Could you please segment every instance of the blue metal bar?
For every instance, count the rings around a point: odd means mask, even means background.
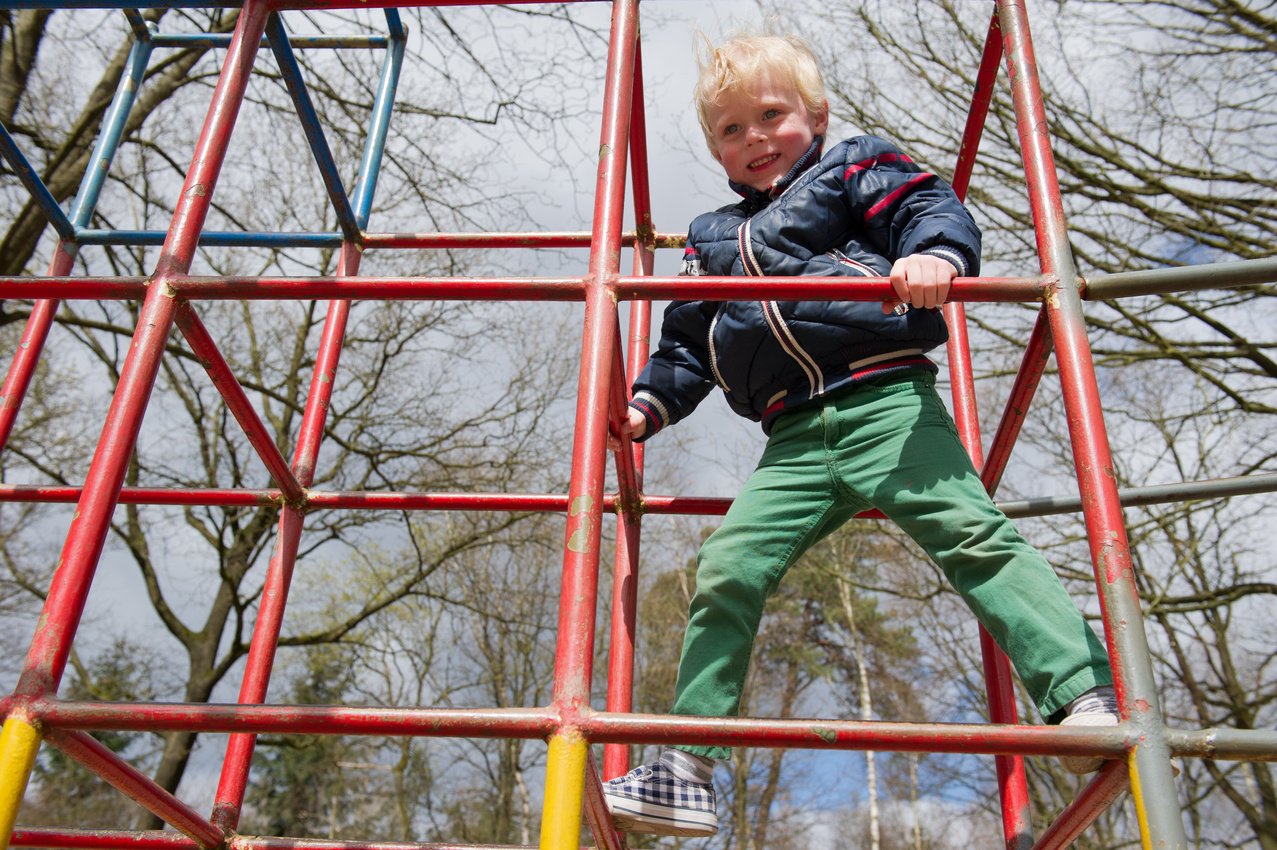
[[[124,9],[124,15],[137,41],[148,41],[151,37],[152,33],[146,22],[136,8]]]
[[[82,230],[88,225],[97,203],[109,169],[123,136],[124,127],[132,108],[152,53],[153,43],[149,37],[150,31],[143,25],[148,38],[135,40],[112,102],[104,116],[101,131],[72,206],[71,217],[77,232],[77,241]]]
[[[397,9],[387,9],[385,13],[391,41],[384,63],[378,89],[374,101],[369,131],[354,193],[354,205],[358,226],[362,229],[367,227],[384,151],[386,138],[404,55],[407,34]]]
[[[402,24],[398,9],[393,7],[385,9],[385,13],[390,37],[401,41],[405,40],[407,33]]]
[[[203,246],[231,247],[339,247],[345,237],[341,232],[296,232],[292,233],[270,232],[233,232],[218,231],[200,233],[199,244]],[[93,230],[83,229],[76,234],[77,241],[82,245],[163,245],[167,231],[135,230]]]
[[[320,121],[308,92],[279,13],[271,13],[267,19],[266,33],[296,109],[331,200],[343,233],[349,241],[359,242],[360,231],[331,151],[326,141]]]
[[[31,196],[64,241],[74,241],[75,235],[74,227],[39,175],[21,152],[6,128],[0,123],[0,155],[9,165],[15,174],[27,189]]]
[[[290,35],[289,40],[293,49],[326,48],[385,48],[389,42],[389,37],[382,35],[317,36],[304,36]],[[157,34],[154,38],[157,47],[198,47],[221,48],[228,47],[232,38],[231,34],[191,33]],[[268,46],[268,39],[263,39],[262,46]]]

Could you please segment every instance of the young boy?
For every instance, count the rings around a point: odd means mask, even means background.
[[[765,601],[802,553],[860,511],[877,506],[925,549],[1010,658],[1044,718],[1065,723],[1108,725],[1119,722],[1106,653],[1041,555],[1027,544],[987,495],[934,388],[935,366],[923,354],[947,340],[940,311],[953,278],[978,274],[980,231],[948,185],[882,139],[862,135],[841,143],[820,157],[829,114],[819,67],[807,46],[792,37],[756,36],[731,39],[704,55],[694,97],[710,151],[744,201],[695,218],[689,229],[683,272],[716,275],[889,276],[898,301],[884,305],[864,302],[673,302],[666,310],[659,347],[635,385],[625,433],[640,441],[687,416],[717,383],[736,413],[760,422],[769,437],[763,456],[718,528],[702,546],[672,714],[734,717]],[[681,746],[605,785],[605,798],[621,830],[676,835],[711,835],[718,829],[712,776],[714,761],[731,755],[725,746]],[[1075,773],[1098,769],[1100,759],[1065,759]]]

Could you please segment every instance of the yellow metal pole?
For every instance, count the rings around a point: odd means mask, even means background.
[[[541,850],[579,850],[585,767],[589,743],[575,731],[568,731],[550,738],[547,764],[545,798],[540,846]]]
[[[14,712],[6,720],[0,733],[0,850],[8,850],[12,833],[41,740],[40,732],[30,723],[22,713]]]

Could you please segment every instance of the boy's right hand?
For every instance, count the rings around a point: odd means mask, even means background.
[[[627,408],[627,419],[620,425],[620,435],[609,433],[609,448],[613,451],[619,451],[621,447],[620,437],[627,436],[632,440],[642,437],[646,430],[646,419],[643,414],[633,408]]]
[[[897,298],[883,303],[883,313],[890,313],[906,303],[917,308],[938,308],[945,303],[952,280],[957,276],[958,271],[952,263],[936,256],[924,254],[914,254],[898,259],[893,265],[889,278]]]

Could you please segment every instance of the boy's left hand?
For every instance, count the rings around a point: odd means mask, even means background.
[[[941,306],[946,300],[951,281],[957,276],[957,269],[949,262],[937,256],[925,254],[914,254],[897,260],[893,265],[889,278],[898,299],[883,303],[883,313],[891,313],[904,303],[920,308],[935,308]]]

